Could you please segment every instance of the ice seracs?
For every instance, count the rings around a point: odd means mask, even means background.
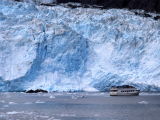
[[[103,10],[91,8],[77,8],[73,9],[58,5],[53,7],[37,6],[34,4],[19,2],[14,2],[10,0],[0,0],[0,91],[18,91],[42,89],[49,91],[96,91],[94,90],[103,91],[107,91],[112,86],[126,84],[134,85],[142,90],[149,91],[160,91],[160,71],[159,67],[160,55],[160,23],[151,18],[146,18],[136,15],[132,11],[120,9],[113,9]]]

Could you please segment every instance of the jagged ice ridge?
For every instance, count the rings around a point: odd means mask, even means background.
[[[33,4],[9,1],[7,0],[1,0],[0,3],[0,91],[22,91],[28,89],[37,89],[39,88],[51,91],[77,91],[81,90],[88,91],[97,91],[95,90],[106,91],[111,85],[118,85],[127,84],[134,85],[145,91],[160,91],[160,86],[160,22],[156,21],[151,18],[145,18],[140,16],[136,16],[132,11],[120,9],[101,10],[88,8],[79,8],[73,9],[60,6],[49,7],[41,6],[37,6]]]

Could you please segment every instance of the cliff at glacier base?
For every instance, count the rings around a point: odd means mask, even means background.
[[[53,7],[38,6],[28,3],[14,2],[5,0],[1,0],[0,3],[0,91],[21,91],[29,89],[36,89],[41,88],[50,91],[77,91],[81,90],[88,91],[106,91],[110,86],[126,84],[134,85],[144,91],[160,91],[160,21],[156,21],[151,18],[145,18],[140,16],[136,16],[132,11],[116,9],[102,10],[87,8],[79,8],[73,9],[58,5]]]

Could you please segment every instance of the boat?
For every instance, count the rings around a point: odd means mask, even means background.
[[[110,90],[110,96],[138,96],[140,92],[141,91],[136,88],[132,86],[126,85],[122,85],[124,86],[112,86]]]

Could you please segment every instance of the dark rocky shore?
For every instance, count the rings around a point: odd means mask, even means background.
[[[160,13],[160,0],[52,0],[49,2],[39,1],[38,4],[46,6],[54,6],[59,4],[66,3],[67,7],[74,8],[72,9],[80,7],[87,8],[93,8],[106,9],[110,9],[115,8],[122,9],[139,10],[144,10],[144,12],[136,12],[135,10],[135,15],[138,15],[144,17],[150,17],[154,19],[154,20],[158,20],[160,19],[160,15],[154,16],[153,16],[147,13],[150,12]],[[16,0],[14,1],[23,2],[27,2],[27,0]],[[81,3],[79,4],[72,4],[74,3]],[[37,3],[36,0],[35,2]]]
[[[48,5],[48,6],[57,4],[62,3],[74,2],[79,3],[83,3],[81,4],[85,7],[88,7],[88,5],[92,5],[94,7],[96,5],[100,6],[104,9],[115,8],[122,8],[135,9],[139,9],[144,10],[148,12],[155,12],[160,13],[160,0],[51,0],[54,1],[49,3],[51,4],[45,4],[41,3],[44,5]],[[14,0],[17,1],[27,1],[25,0]]]
[[[111,8],[121,8],[136,9],[140,9],[150,12],[160,12],[160,0],[57,0],[57,3],[61,3],[74,2],[79,2],[83,4],[95,5],[104,6],[102,7],[106,9]]]
[[[37,89],[35,90],[30,90],[24,91],[27,93],[48,93],[48,91],[41,89]]]

